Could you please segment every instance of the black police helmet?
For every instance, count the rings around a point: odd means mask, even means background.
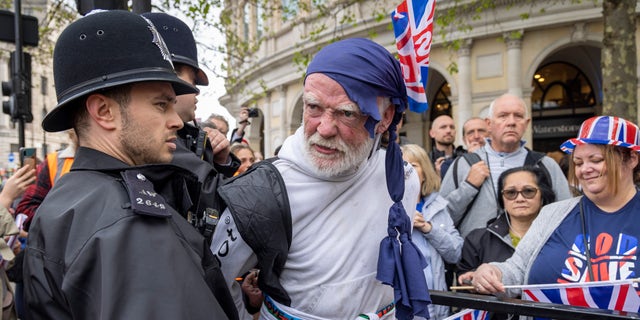
[[[208,78],[204,71],[199,67],[196,44],[192,31],[183,21],[175,17],[165,13],[143,13],[142,15],[152,21],[162,36],[171,54],[173,63],[180,63],[188,65],[196,69],[196,84],[205,86],[209,84]]]
[[[92,13],[74,22],[63,31],[57,41],[54,51],[54,76],[58,105],[45,116],[42,123],[44,130],[51,132],[61,131],[72,128],[76,104],[72,102],[94,91],[130,83],[152,81],[162,81],[171,83],[176,95],[197,93],[198,89],[178,77],[173,67],[168,50],[163,40],[151,22],[139,15],[126,11],[115,10]]]

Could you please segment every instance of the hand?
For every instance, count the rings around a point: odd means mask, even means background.
[[[446,158],[444,157],[440,157],[436,159],[434,163],[434,168],[438,176],[441,176],[441,167]]]
[[[477,188],[480,188],[484,181],[490,176],[490,172],[488,167],[484,161],[479,161],[471,166],[469,173],[466,180]]]
[[[210,127],[204,127],[203,129],[206,133],[213,150],[214,159],[213,159],[215,163],[223,165],[229,163],[230,143],[226,136],[221,133],[218,129],[208,128]]]
[[[474,142],[470,142],[470,143],[467,147],[467,152],[471,153],[474,152],[483,146],[484,145],[480,143],[482,142],[476,141],[472,141]]]
[[[414,228],[415,228],[419,230],[423,233],[429,233],[432,229],[432,224],[424,219],[423,215],[419,212],[416,212],[416,214],[414,214],[414,220],[413,224]]]
[[[36,170],[32,167],[27,165],[19,169],[6,181],[1,193],[0,194],[0,203],[7,208],[11,207],[12,202],[17,198],[22,195],[29,186],[35,182],[36,178]]]
[[[14,254],[14,255],[18,255],[21,251],[22,247],[22,243],[16,238],[13,244],[13,247],[11,248]],[[6,236],[8,237],[4,237],[5,242],[8,243],[9,239],[10,241],[10,236]]]
[[[244,107],[242,108],[241,109],[239,115],[239,124],[245,124],[249,117],[249,113],[248,108]]]
[[[488,264],[483,264],[472,274],[472,284],[478,293],[488,294],[503,293],[505,292],[504,286],[501,281],[502,277],[501,271],[495,266]]]
[[[468,271],[464,273],[459,275],[457,279],[457,283],[462,286],[466,285],[470,285],[472,284],[473,274],[475,272],[471,271]]]
[[[261,291],[258,286],[258,277],[259,271],[255,270],[249,273],[244,279],[241,286],[243,292],[247,297],[249,301],[250,306],[256,308],[262,304],[264,298]]]

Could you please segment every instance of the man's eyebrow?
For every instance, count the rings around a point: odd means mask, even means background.
[[[319,102],[315,95],[308,93],[304,93],[302,98],[304,103],[311,104],[319,104]]]
[[[360,114],[361,110],[356,105],[352,103],[348,103],[348,104],[340,105],[335,109],[339,110],[344,111],[359,112]]]
[[[164,94],[160,94],[157,96],[153,98],[169,102],[176,103],[177,101],[177,99],[175,95]]]

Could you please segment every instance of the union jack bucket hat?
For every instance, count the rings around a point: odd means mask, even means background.
[[[563,152],[571,154],[575,147],[582,144],[596,144],[611,145],[628,148],[640,153],[639,138],[639,130],[637,125],[625,119],[612,116],[598,116],[587,119],[583,122],[579,131],[577,138],[573,138],[566,141],[560,147]]]

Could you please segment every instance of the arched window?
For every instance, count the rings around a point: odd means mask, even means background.
[[[430,116],[431,121],[441,115],[451,115],[451,103],[449,99],[451,95],[451,90],[449,84],[446,82],[444,82],[437,91],[434,100],[429,102]]]
[[[532,95],[532,108],[534,112],[538,110],[542,111],[553,109],[570,109],[575,112],[575,109],[592,107],[596,107],[596,99],[593,87],[588,79],[582,71],[573,65],[563,62],[554,62],[541,67],[536,72],[532,81],[532,85],[534,88]]]

